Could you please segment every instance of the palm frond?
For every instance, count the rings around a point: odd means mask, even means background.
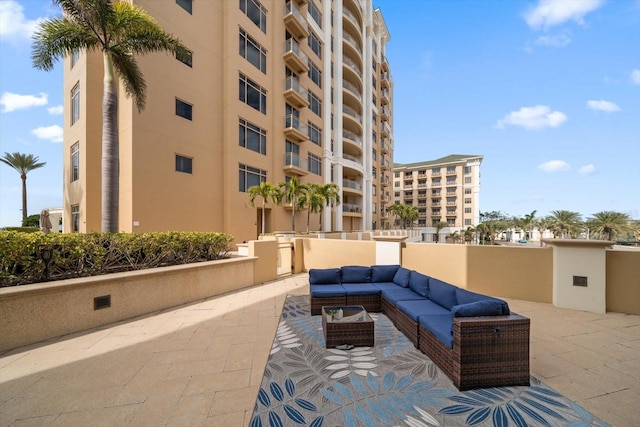
[[[136,104],[138,111],[142,111],[146,103],[146,83],[143,75],[134,57],[129,53],[120,49],[111,49],[111,56],[113,65],[118,75],[122,80],[126,94],[133,98]]]
[[[43,22],[33,36],[33,43],[32,60],[35,67],[41,69],[48,71],[52,69],[56,60],[75,51],[84,50],[90,50],[100,45],[99,40],[85,28],[65,18],[53,18]]]

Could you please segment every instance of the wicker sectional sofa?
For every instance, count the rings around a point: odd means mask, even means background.
[[[309,275],[312,315],[320,314],[323,306],[350,305],[362,305],[368,312],[383,312],[412,343],[435,362],[449,377],[458,389],[463,390],[488,387],[529,385],[529,319],[511,312],[505,301],[466,290],[418,272],[406,269],[398,265],[375,265],[370,267],[362,266],[346,266],[341,268],[311,269]]]

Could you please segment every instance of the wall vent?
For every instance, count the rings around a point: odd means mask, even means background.
[[[105,295],[103,296],[95,297],[94,300],[94,310],[97,310],[111,307],[111,295]]]
[[[573,276],[573,286],[587,287],[587,277],[585,276]]]

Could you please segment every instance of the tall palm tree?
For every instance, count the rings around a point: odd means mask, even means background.
[[[149,14],[139,7],[124,0],[52,0],[62,9],[63,17],[44,20],[35,32],[32,56],[34,67],[48,71],[53,70],[54,62],[62,57],[82,50],[89,51],[101,51],[103,55],[104,71],[104,82],[102,106],[102,230],[106,232],[118,232],[119,182],[119,147],[117,113],[118,101],[116,78],[121,79],[126,94],[133,98],[139,111],[144,110],[146,84],[134,55],[163,51],[169,51],[181,56],[188,52],[179,40],[165,32]]]
[[[563,210],[553,210],[548,218],[550,228],[553,232],[555,236],[560,235],[561,238],[572,238],[577,234],[581,227],[581,223],[582,221],[581,216],[578,212]]]
[[[402,205],[395,203],[397,204],[393,204],[387,208],[387,211],[398,218],[394,222],[394,224],[401,221],[402,209],[403,211]]]
[[[630,234],[634,231],[630,223],[630,219],[629,215],[623,213],[612,211],[603,211],[595,214],[590,218],[588,219],[587,223],[591,231],[598,236],[604,237],[608,240],[613,241],[616,235],[623,234]]]
[[[448,227],[448,223],[443,221],[440,221],[435,224],[436,232],[436,243],[438,243],[440,239],[439,240],[440,231],[444,228]]]
[[[525,237],[528,241],[531,237],[530,234],[533,229],[535,225],[535,216],[537,212],[537,210],[533,210],[530,214],[525,214],[525,216],[524,217],[520,219],[520,224],[522,228],[525,232]]]
[[[281,204],[282,196],[280,188],[268,182],[261,182],[260,185],[253,186],[248,189],[251,206],[254,206],[254,202],[257,197],[262,198],[261,232],[265,234],[265,207],[267,202],[271,201],[277,204]]]
[[[470,243],[473,241],[474,235],[476,231],[472,226],[468,226],[464,231],[464,235],[463,233],[465,243]]]
[[[4,163],[13,168],[19,173],[22,181],[22,221],[24,222],[27,218],[27,189],[26,185],[27,175],[30,171],[40,168],[46,165],[46,162],[39,162],[39,158],[31,154],[22,154],[17,152],[13,153],[9,153],[5,152],[4,156],[0,160]]]
[[[291,204],[292,211],[291,224],[291,229],[295,234],[295,214],[299,207],[298,202],[298,198],[306,191],[304,185],[294,176],[289,179],[288,181],[280,183],[279,186],[282,191],[283,197],[286,202]]]
[[[299,210],[307,209],[307,225],[306,232],[309,233],[310,229],[310,213],[319,213],[326,204],[326,200],[322,192],[322,186],[318,184],[302,184],[305,190],[298,199],[298,204]]]
[[[340,189],[338,185],[334,183],[327,183],[321,187],[321,193],[325,199],[326,205],[321,207],[319,212],[320,214],[320,230],[324,231],[322,225],[323,211],[325,206],[333,207],[341,203],[340,194]]]

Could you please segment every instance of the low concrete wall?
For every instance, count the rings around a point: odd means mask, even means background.
[[[255,258],[247,257],[137,271],[85,278],[73,279],[18,287],[0,288],[0,351],[7,350],[126,319],[247,287],[253,283]],[[94,311],[94,297],[111,295],[111,307]]]
[[[312,268],[323,268],[340,267],[346,265],[374,265],[376,260],[376,242],[372,241],[345,240],[323,239],[313,239],[303,238],[294,240],[298,241],[294,244],[296,254],[295,271],[307,271]]]
[[[467,287],[467,247],[464,245],[458,245],[422,243],[407,243],[403,246],[402,253],[402,266],[408,269],[416,271],[461,287]]]
[[[606,307],[607,311],[638,315],[640,315],[640,251],[636,250],[614,250],[606,250]]]
[[[248,242],[248,255],[257,258],[254,264],[254,273],[253,284],[258,284],[273,280],[277,277],[277,269],[278,241],[275,239],[270,239],[266,240],[253,240]]]

